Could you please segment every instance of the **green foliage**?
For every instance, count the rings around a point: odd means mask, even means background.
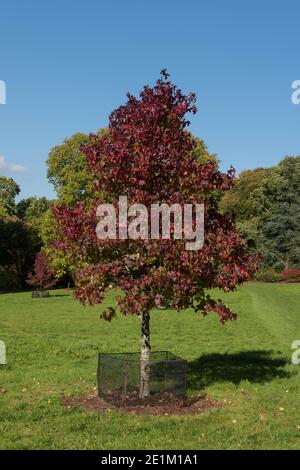
[[[259,221],[257,217],[247,220],[243,220],[242,222],[238,222],[237,225],[241,234],[243,238],[246,242],[248,246],[251,251],[257,251],[257,248],[259,237],[258,221]]]
[[[57,278],[69,277],[72,281],[72,273],[75,268],[72,263],[70,254],[62,251],[63,250],[57,250],[53,244],[56,238],[55,227],[55,220],[51,208],[49,208],[43,215],[40,220],[40,225],[39,232],[42,242],[44,248],[43,248],[49,259],[52,268]]]
[[[8,178],[4,176],[0,176],[0,217],[9,216],[15,215],[16,211],[15,198],[20,192],[20,188],[16,182],[12,178]]]
[[[40,247],[40,240],[36,231],[23,221],[15,217],[8,217],[6,218],[0,218],[0,266],[6,270],[13,272],[16,274],[18,281],[18,287],[22,288],[26,287],[26,281],[27,274],[32,268],[35,256]]]
[[[10,292],[18,289],[19,285],[18,278],[17,274],[14,269],[9,269],[4,267],[0,265],[0,293],[6,292]]]
[[[45,208],[49,202],[44,198],[30,198],[23,200],[16,204],[15,199],[19,193],[20,189],[13,179],[1,176],[0,179],[0,291],[4,291],[13,290],[26,287],[25,280],[28,272],[32,267],[35,255],[40,248],[41,242],[38,234],[39,230],[39,218]]]
[[[275,282],[280,282],[284,279],[283,278],[282,274],[275,270],[271,268],[269,268],[261,271],[256,274],[255,278],[257,281],[268,282],[272,283]]]
[[[188,132],[189,135],[196,145],[195,146],[191,152],[190,155],[200,163],[203,164],[207,163],[211,161],[214,161],[219,163],[217,158],[216,155],[212,154],[209,153],[207,146],[203,140],[199,138],[192,135],[192,133]]]
[[[53,184],[58,196],[58,201],[52,204],[63,203],[72,206],[77,202],[90,199],[96,195],[93,186],[94,179],[87,169],[87,163],[86,158],[81,151],[81,147],[89,141],[89,136],[82,133],[77,133],[70,137],[65,139],[62,144],[54,147],[50,152],[46,163],[48,167],[47,175],[49,182]],[[53,270],[58,278],[65,276],[72,280],[72,274],[74,267],[70,260],[70,255],[53,247],[56,240],[55,221],[51,208],[48,208],[43,214],[39,220],[39,232],[43,243],[44,249],[50,261]],[[107,129],[100,129],[97,134],[100,137],[107,134]]]
[[[53,184],[58,196],[59,200],[69,205],[73,205],[77,202],[90,198],[94,194],[93,184],[93,179],[91,175],[87,170],[87,165],[86,158],[81,152],[81,146],[89,141],[89,135],[78,133],[66,139],[61,145],[56,146],[51,150],[47,161],[48,169],[47,175],[49,182]],[[98,135],[105,135],[107,130],[103,129],[98,132]]]
[[[36,196],[21,200],[17,205],[17,214],[19,218],[28,222],[33,222],[40,219],[43,214],[47,211],[51,204],[51,201],[44,197],[37,198],[39,197],[34,197]]]
[[[277,269],[286,269],[296,267],[300,267],[300,157],[286,157],[269,173],[269,177],[265,180],[264,185],[260,188],[258,200],[261,208],[260,222],[260,226],[262,237],[262,250],[266,265],[273,266]]]
[[[235,187],[223,196],[220,204],[223,212],[233,214],[238,221],[239,228],[243,237],[251,249],[260,251],[262,258],[262,265],[264,269],[271,267],[278,271],[285,269],[300,267],[300,157],[285,157],[277,166],[267,169],[261,168],[242,172],[237,179]]]
[[[87,169],[86,157],[81,153],[81,146],[85,144],[89,141],[89,136],[82,133],[77,133],[70,137],[65,139],[62,144],[54,147],[50,152],[46,163],[48,167],[47,175],[50,183],[53,184],[58,196],[59,201],[73,206],[76,202],[91,198],[95,196],[95,191],[93,187],[93,179]],[[203,140],[188,133],[196,145],[190,155],[201,163],[206,163],[210,161],[217,161],[215,154],[210,154],[204,141]],[[108,133],[108,129],[100,129],[97,133],[98,136],[103,137]]]
[[[240,173],[237,179],[234,187],[223,196],[220,205],[221,208],[224,213],[230,213],[236,216],[237,221],[244,221],[249,219],[258,215],[260,211],[256,201],[256,195],[257,191],[261,186],[267,177],[269,170],[264,168],[258,168],[251,170],[246,170]]]

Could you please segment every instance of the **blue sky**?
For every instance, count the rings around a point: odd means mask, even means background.
[[[0,2],[0,79],[7,83],[7,104],[0,106],[0,172],[15,179],[22,187],[21,197],[33,195],[53,197],[52,186],[47,183],[45,162],[50,148],[77,131],[91,132],[106,125],[109,113],[125,101],[126,91],[137,94],[145,83],[153,84],[163,66],[168,69],[174,82],[186,92],[193,91],[198,95],[198,114],[192,117],[191,131],[205,140],[211,152],[217,153],[224,169],[232,165],[238,170],[276,164],[283,156],[300,154],[300,107],[291,103],[291,83],[300,78],[299,44],[300,40],[300,1],[240,0],[110,0],[54,0],[42,2],[35,0]]]

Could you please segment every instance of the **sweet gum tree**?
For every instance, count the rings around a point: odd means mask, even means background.
[[[217,202],[220,195],[232,187],[234,180],[234,170],[230,169],[226,174],[219,171],[216,159],[203,164],[192,156],[196,143],[187,130],[188,122],[185,115],[196,112],[194,94],[185,95],[169,81],[167,72],[163,69],[162,76],[153,88],[146,85],[138,98],[128,94],[128,101],[110,115],[108,133],[103,139],[91,134],[88,143],[82,147],[82,153],[86,156],[90,173],[94,180],[95,193],[101,194],[101,200],[77,203],[73,208],[63,205],[53,208],[57,224],[57,248],[72,254],[74,263],[77,267],[75,297],[88,306],[102,303],[106,290],[113,285],[123,292],[117,299],[117,307],[112,306],[103,312],[102,317],[110,321],[118,309],[123,315],[139,315],[141,322],[141,375],[140,398],[149,396],[150,311],[158,305],[171,302],[177,310],[189,308],[204,315],[211,311],[216,312],[222,323],[236,318],[236,313],[232,311],[220,300],[212,299],[206,291],[216,287],[230,292],[254,275],[257,269],[255,256],[247,253],[247,249],[231,218],[218,213]],[[186,251],[185,240],[165,239],[132,239],[98,240],[95,229],[97,224],[96,209],[100,203],[112,203],[118,210],[118,200],[120,195],[128,197],[128,205],[138,203],[150,208],[151,203],[188,204],[203,203],[205,207],[205,237],[203,249],[196,251]],[[170,228],[174,229],[174,218]]]

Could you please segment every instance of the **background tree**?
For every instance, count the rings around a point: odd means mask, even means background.
[[[41,244],[39,238],[36,232],[31,229],[25,222],[15,217],[9,217],[5,218],[0,218],[0,264],[6,271],[13,270],[16,275],[17,281],[17,286],[20,288],[25,288],[27,274],[32,267],[36,253],[40,250]]]
[[[86,134],[78,133],[67,139],[60,145],[56,146],[51,150],[47,161],[48,169],[47,175],[49,181],[53,184],[59,199],[69,204],[72,204],[79,200],[84,199],[86,193],[89,189],[91,181],[86,170],[86,162],[84,157],[80,150],[82,145],[88,141],[88,137]]]
[[[272,268],[279,271],[290,268],[296,268],[300,266],[300,222],[299,218],[300,190],[300,157],[286,157],[276,166],[269,168],[261,168],[242,172],[237,179],[235,186],[222,197],[221,206],[223,212],[233,214],[238,222],[239,228],[244,239],[252,250],[259,250],[262,256],[262,269]]]
[[[7,213],[2,201],[0,199],[0,217],[6,217],[7,215]]]
[[[275,167],[270,171],[268,177],[260,189],[257,196],[257,203],[260,209],[260,213],[259,228],[261,232],[260,243],[260,249],[263,255],[264,262],[268,266],[272,265],[279,270],[293,268],[300,268],[300,157],[286,157]]]
[[[57,248],[57,230],[56,225],[57,223],[52,210],[55,208],[55,202],[43,215],[40,220],[39,234],[41,238],[44,252],[46,253],[52,269],[55,273],[56,277],[65,281],[66,285],[74,285],[73,274],[76,268],[73,263],[71,254]]]
[[[269,169],[263,168],[257,168],[255,169],[242,171],[238,177],[233,187],[223,195],[220,204],[220,209],[225,213],[233,214],[239,222],[248,221],[258,215],[260,211],[260,209],[257,203],[257,192],[262,185],[268,175]]]
[[[40,198],[32,197],[16,203],[15,198],[20,192],[20,188],[12,178],[0,177],[0,290],[12,290],[26,287],[26,279],[28,271],[32,268],[36,253],[41,249],[42,241],[39,235],[40,227],[40,222],[43,212],[49,207],[50,203],[46,198]]]
[[[26,281],[29,285],[33,286],[38,290],[43,290],[50,289],[55,286],[58,282],[58,280],[55,276],[55,272],[51,269],[47,255],[42,251],[37,253],[34,264],[34,273],[29,273]]]
[[[200,163],[202,164],[210,162],[214,162],[219,165],[219,160],[218,160],[216,155],[209,152],[207,146],[203,140],[198,137],[194,136],[192,133],[188,132],[189,137],[190,136],[192,143],[192,149],[190,153],[190,156],[194,159],[195,159]]]
[[[57,248],[71,253],[78,270],[76,276],[77,285],[76,296],[83,303],[93,305],[102,302],[105,291],[113,282],[124,294],[117,299],[118,309],[124,314],[137,314],[141,320],[141,384],[140,395],[143,399],[149,394],[150,312],[161,298],[172,301],[178,310],[190,308],[205,315],[210,311],[216,311],[222,323],[237,317],[221,300],[212,300],[205,290],[217,287],[227,291],[233,290],[254,274],[256,267],[253,256],[247,253],[246,247],[231,219],[218,213],[213,195],[216,191],[224,192],[233,185],[233,172],[221,173],[214,161],[202,164],[190,155],[196,146],[186,131],[188,123],[184,115],[196,112],[194,94],[185,96],[168,79],[164,71],[163,76],[153,88],[146,86],[137,99],[129,94],[127,103],[112,113],[109,122],[109,131],[105,137],[92,136],[82,150],[87,159],[89,171],[96,190],[100,189],[104,199],[78,203],[73,207],[63,206],[53,208],[57,223]],[[120,195],[128,196],[128,204],[137,203],[144,204],[149,210],[152,203],[179,204],[201,202],[205,203],[205,243],[202,250],[191,252],[185,250],[185,240],[98,240],[95,231],[97,220],[95,214],[99,202],[110,202],[116,206]],[[115,313],[113,306],[102,315],[109,320]]]
[[[32,222],[35,220],[39,220],[43,215],[49,208],[52,202],[45,197],[39,197],[34,196],[26,199],[22,199],[16,206],[17,215],[19,218],[28,222]]]
[[[46,162],[48,167],[47,176],[50,183],[53,185],[59,199],[55,203],[64,203],[69,206],[73,206],[77,202],[94,198],[95,191],[93,187],[93,178],[89,171],[86,159],[81,150],[82,146],[89,141],[89,136],[82,133],[77,133],[70,137],[66,138],[62,144],[54,147],[50,152]],[[40,221],[40,232],[44,247],[53,269],[58,277],[64,277],[72,281],[72,274],[74,267],[70,259],[69,254],[55,248],[56,233],[55,222],[51,208],[43,214],[43,216]],[[106,133],[106,129],[100,129],[97,134],[100,138]]]
[[[93,181],[90,173],[87,168],[86,158],[81,151],[81,147],[89,141],[89,135],[78,133],[66,139],[61,145],[56,146],[50,151],[47,163],[48,168],[47,175],[49,182],[53,184],[59,200],[69,205],[74,205],[76,202],[87,199],[92,197],[94,190],[92,185]],[[106,133],[106,129],[100,129],[97,134],[100,138]]]
[[[44,197],[39,198],[34,196],[26,199],[23,199],[17,204],[16,209],[17,216],[31,226],[38,234],[38,235],[42,241],[41,233],[42,225],[44,218],[45,213],[49,210],[51,205],[53,202]]]
[[[20,188],[16,182],[12,178],[8,178],[4,176],[0,176],[0,216],[4,216],[9,215],[7,216],[15,215],[16,211],[16,205],[15,200],[16,196],[20,193]]]

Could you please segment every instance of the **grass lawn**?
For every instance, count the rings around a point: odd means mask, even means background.
[[[223,406],[198,416],[169,417],[130,416],[117,412],[96,413],[64,408],[61,404],[62,394],[74,396],[92,391],[96,384],[96,366],[98,349],[108,352],[133,351],[139,350],[139,320],[133,317],[120,317],[111,324],[98,319],[101,307],[85,309],[66,291],[53,290],[51,298],[33,300],[30,293],[0,295],[0,339],[6,341],[8,365],[0,368],[0,449],[252,449],[300,449],[300,366],[291,365],[291,343],[300,337],[300,284],[250,284],[235,293],[224,295],[228,304],[238,312],[240,319],[222,327],[214,314],[204,318],[190,312],[154,311],[151,318],[152,350],[169,350],[189,361],[188,393],[206,392],[209,396],[222,402]]]

